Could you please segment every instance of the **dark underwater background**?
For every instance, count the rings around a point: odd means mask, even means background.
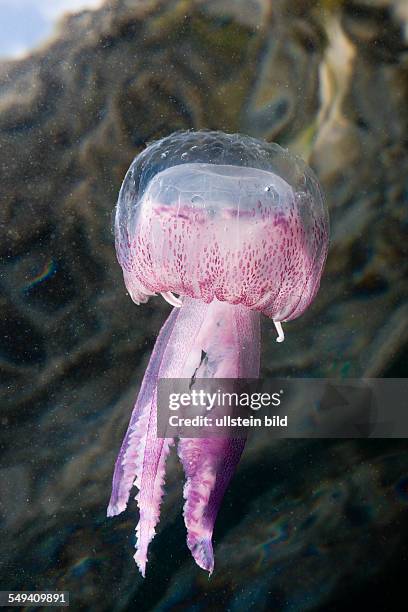
[[[331,215],[331,246],[319,294],[305,315],[286,325],[286,342],[277,346],[272,322],[263,318],[262,376],[351,377],[407,377],[408,366],[408,238],[408,6],[404,0],[303,0],[114,0],[93,12],[85,11],[62,21],[53,39],[22,60],[0,62],[0,426],[0,590],[69,590],[73,611],[255,610],[332,612],[347,609],[393,611],[406,610],[408,555],[408,443],[404,440],[269,440],[266,434],[252,437],[225,498],[214,531],[216,569],[211,578],[194,564],[186,545],[182,513],[182,473],[174,456],[170,458],[160,525],[151,547],[146,579],[142,579],[132,558],[137,514],[135,501],[117,519],[106,519],[113,467],[153,344],[171,307],[158,297],[137,308],[126,293],[114,249],[112,213],[124,174],[134,156],[150,141],[178,129],[205,128],[244,133],[277,142],[304,157],[314,169],[323,185]]]

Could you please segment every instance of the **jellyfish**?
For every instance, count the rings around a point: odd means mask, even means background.
[[[139,489],[136,498],[139,511],[135,559],[143,577],[146,569],[148,549],[158,523],[163,492],[166,458],[175,440],[157,436],[157,385],[160,378],[201,378],[246,379],[258,377],[260,364],[260,314],[264,314],[274,322],[278,343],[284,340],[282,324],[296,318],[308,308],[317,293],[328,249],[329,224],[327,210],[319,184],[312,170],[300,159],[278,145],[242,135],[211,131],[186,131],[172,134],[151,144],[133,160],[123,182],[116,207],[115,226],[116,250],[127,290],[134,302],[141,305],[158,293],[174,307],[157,338],[115,466],[107,516],[114,516],[125,510],[133,485]],[[217,512],[245,445],[245,438],[178,438],[176,448],[185,473],[183,516],[187,532],[187,544],[197,564],[211,574],[214,564],[212,537]]]

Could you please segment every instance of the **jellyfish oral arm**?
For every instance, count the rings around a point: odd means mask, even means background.
[[[159,372],[162,365],[164,353],[169,339],[173,331],[179,311],[174,309],[162,328],[157,340],[147,369],[140,390],[115,466],[112,484],[112,491],[107,513],[108,517],[116,516],[126,509],[131,489],[134,483],[140,463],[140,458],[143,454],[146,444],[147,420],[150,414],[156,410],[155,402],[156,398],[155,393]]]
[[[139,509],[139,522],[137,528],[137,549],[135,559],[143,576],[146,568],[148,546],[155,533],[163,492],[166,457],[174,440],[157,438],[157,383],[159,378],[253,378],[259,376],[260,336],[259,314],[241,305],[232,305],[215,300],[209,304],[190,298],[184,298],[181,308],[175,308],[163,327],[157,341],[116,463],[108,516],[113,516],[123,511],[126,507],[132,485],[137,485],[139,492],[136,498]],[[178,453],[186,475],[184,517],[187,530],[187,543],[198,565],[211,572],[213,568],[212,533],[217,513],[225,491],[238,463],[245,443],[244,439],[197,438],[179,440]]]
[[[217,513],[227,487],[234,473],[245,445],[245,438],[209,438],[179,439],[178,451],[186,477],[184,489],[184,518],[187,531],[187,544],[198,565],[211,573],[214,565],[212,542],[212,535]],[[259,374],[260,348],[260,327],[259,314],[241,305],[231,305],[214,300],[206,309],[205,318],[193,350],[196,355],[200,352],[201,358],[198,368],[194,372],[195,378],[257,378]]]
[[[196,317],[191,316],[188,309],[174,309],[161,331],[153,351],[131,419],[129,427],[124,440],[116,463],[112,487],[112,494],[108,508],[107,516],[113,516],[123,511],[126,507],[130,491],[134,484],[140,490],[136,498],[139,509],[139,522],[136,529],[137,537],[137,548],[135,559],[143,576],[145,572],[148,546],[155,533],[155,528],[159,519],[160,507],[163,491],[165,463],[170,447],[173,443],[172,439],[157,438],[157,378],[179,378],[183,371],[185,362],[200,328],[204,314],[204,304],[202,317],[198,309],[194,310]]]

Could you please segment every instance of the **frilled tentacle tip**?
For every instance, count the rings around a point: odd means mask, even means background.
[[[147,561],[147,554],[141,554],[140,550],[137,550],[133,557],[143,578],[145,578],[146,569]]]
[[[123,512],[126,508],[127,504],[115,504],[109,503],[107,510],[107,517],[110,518],[118,515]]]
[[[189,535],[187,539],[187,545],[197,565],[204,570],[209,572],[210,577],[214,568],[214,558],[213,547],[211,539],[211,535],[198,539]]]
[[[113,491],[107,509],[107,517],[109,518],[117,516],[126,510],[128,504],[129,496],[128,491],[123,491],[120,489],[117,491]],[[127,486],[129,491],[133,485],[133,478]]]

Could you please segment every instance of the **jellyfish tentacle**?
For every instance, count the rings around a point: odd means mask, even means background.
[[[223,497],[241,456],[246,442],[245,438],[213,438],[179,439],[178,454],[183,466],[186,478],[184,489],[185,504],[183,511],[187,534],[187,544],[197,564],[211,574],[214,566],[212,535],[217,514]],[[206,356],[194,373],[194,378],[257,378],[259,374],[260,348],[260,337],[259,314],[242,306],[231,305],[214,300],[207,308],[206,317],[195,343],[196,351]]]
[[[173,310],[163,326],[158,337],[146,371],[143,380],[139,394],[133,410],[126,434],[116,461],[112,483],[112,492],[106,515],[111,517],[119,514],[124,511],[127,505],[133,482],[137,475],[138,458],[141,454],[146,444],[146,436],[148,417],[155,408],[154,399],[154,391],[167,344],[176,322],[179,311]]]
[[[181,299],[177,298],[172,292],[162,292],[161,295],[169,304],[177,308],[181,308],[182,304],[182,303]]]
[[[165,464],[171,445],[175,442],[170,438],[157,438],[157,383],[159,378],[178,378],[182,376],[188,362],[187,369],[199,365],[199,355],[194,353],[194,340],[199,332],[204,316],[206,306],[197,300],[189,300],[188,307],[174,310],[169,318],[174,321],[164,349],[159,369],[153,382],[151,410],[143,416],[140,421],[143,435],[136,458],[136,479],[134,484],[138,487],[139,491],[136,497],[139,509],[139,520],[136,530],[137,537],[136,552],[134,558],[144,577],[147,562],[148,546],[155,534],[155,528],[159,519],[165,473]]]
[[[178,444],[178,453],[184,469],[186,480],[184,487],[184,493],[185,503],[183,511],[184,519],[187,530],[187,544],[197,565],[211,574],[214,567],[214,559],[212,541],[213,530],[218,511],[228,485],[234,473],[245,446],[245,438],[202,438],[198,439],[181,439]]]
[[[148,547],[155,534],[155,528],[160,516],[160,507],[164,491],[163,489],[165,478],[165,463],[171,447],[174,443],[174,439],[162,438],[157,438],[157,425],[156,410],[152,410],[146,434],[146,443],[143,450],[140,454],[141,462],[141,470],[138,474],[134,484],[138,487],[139,491],[136,498],[139,509],[139,521],[136,528],[137,542],[134,558],[143,577],[145,576]],[[154,405],[157,405],[157,390],[154,390]]]
[[[273,320],[275,321],[273,321],[278,334],[278,336],[276,340],[276,342],[280,343],[284,341],[285,338],[284,333],[281,322]]]

